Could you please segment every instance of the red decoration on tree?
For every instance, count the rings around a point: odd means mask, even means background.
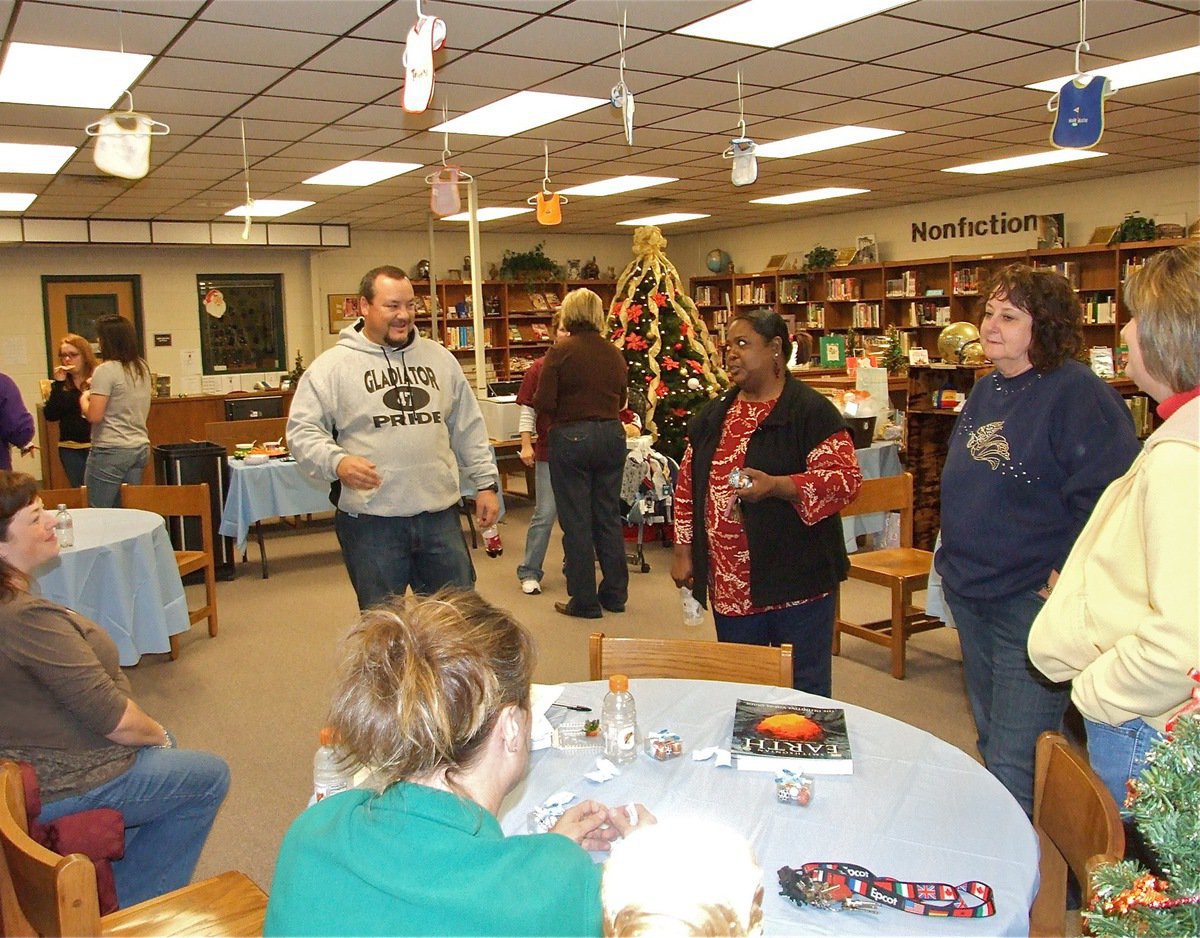
[[[669,300],[667,296],[660,292],[656,292],[652,298],[656,306],[658,306],[660,310],[668,304]]]
[[[683,347],[683,342],[676,342],[673,347],[675,351],[682,351]]]
[[[673,359],[669,356],[664,356],[662,360],[662,365],[665,371],[676,370],[680,367],[678,362]]]
[[[700,363],[693,359],[686,359],[687,362],[697,374],[703,374],[703,367]]]
[[[669,391],[665,383],[660,383],[656,389],[656,393],[659,398],[665,397],[669,392]]]

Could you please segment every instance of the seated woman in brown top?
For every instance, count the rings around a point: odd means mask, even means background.
[[[626,452],[624,432],[618,416],[627,394],[627,367],[622,353],[603,335],[605,324],[602,300],[585,287],[568,293],[561,306],[562,327],[571,333],[547,352],[534,404],[536,410],[551,415],[549,464],[552,486],[562,529],[569,602],[554,604],[558,613],[585,618],[601,618],[603,610],[624,612],[629,584],[618,500]],[[602,579],[597,590],[593,558],[599,559]]]
[[[174,737],[132,700],[130,683],[119,668],[117,648],[105,630],[68,609],[28,592],[33,570],[59,556],[52,512],[45,511],[32,476],[0,470],[0,758],[32,763],[37,773],[44,806],[38,820],[45,823],[82,810],[105,807],[121,811],[125,825],[125,854],[112,865],[119,903],[124,907],[187,885],[229,783],[228,767],[217,755],[176,749]]]

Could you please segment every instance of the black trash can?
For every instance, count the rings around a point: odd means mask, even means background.
[[[188,442],[153,446],[155,476],[159,484],[168,485],[209,484],[212,521],[212,535],[216,577],[221,580],[232,580],[235,574],[233,540],[221,537],[219,533],[220,524],[229,481],[229,472],[225,447],[209,442]],[[175,550],[202,550],[202,538],[198,518],[182,519],[168,519],[168,531]],[[201,578],[196,581],[202,581],[203,573],[199,572],[188,576]]]

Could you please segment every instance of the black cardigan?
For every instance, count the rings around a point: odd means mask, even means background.
[[[90,443],[91,425],[81,412],[80,407],[81,390],[69,385],[64,381],[53,381],[51,391],[44,405],[44,415],[47,420],[60,422],[59,441],[81,443]]]
[[[776,497],[741,503],[741,510],[749,541],[751,602],[758,607],[810,598],[833,590],[846,578],[849,566],[840,516],[836,513],[810,526],[803,522],[792,503]],[[776,405],[750,437],[743,465],[774,475],[787,475],[807,471],[807,454],[835,433],[848,427],[829,399],[789,375]],[[708,573],[708,535],[704,521],[709,473],[726,415],[740,389],[735,388],[705,406],[689,425],[688,435],[692,450],[693,541],[691,547],[695,598],[703,604],[707,604]]]

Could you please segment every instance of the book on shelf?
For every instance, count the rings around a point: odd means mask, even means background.
[[[1102,378],[1111,378],[1115,376],[1113,350],[1109,347],[1097,347],[1089,348],[1089,361],[1091,368],[1096,375]]]
[[[557,295],[557,294],[547,292],[544,296],[548,309],[557,311],[561,305],[561,301]]]
[[[536,310],[548,310],[549,308],[544,295],[540,293],[530,293],[529,296],[532,308]]]
[[[532,331],[534,341],[550,341],[550,335],[548,325],[544,323],[532,323],[530,327]]]
[[[514,325],[509,325],[509,339],[510,343],[520,343],[526,341],[519,326]]]
[[[739,699],[736,704],[730,750],[736,769],[753,771],[777,771],[785,768],[813,774],[852,774],[853,765],[844,709],[788,704],[772,704]]]
[[[825,368],[844,368],[846,363],[845,358],[846,352],[844,335],[831,335],[819,337],[819,350],[821,366]]]

